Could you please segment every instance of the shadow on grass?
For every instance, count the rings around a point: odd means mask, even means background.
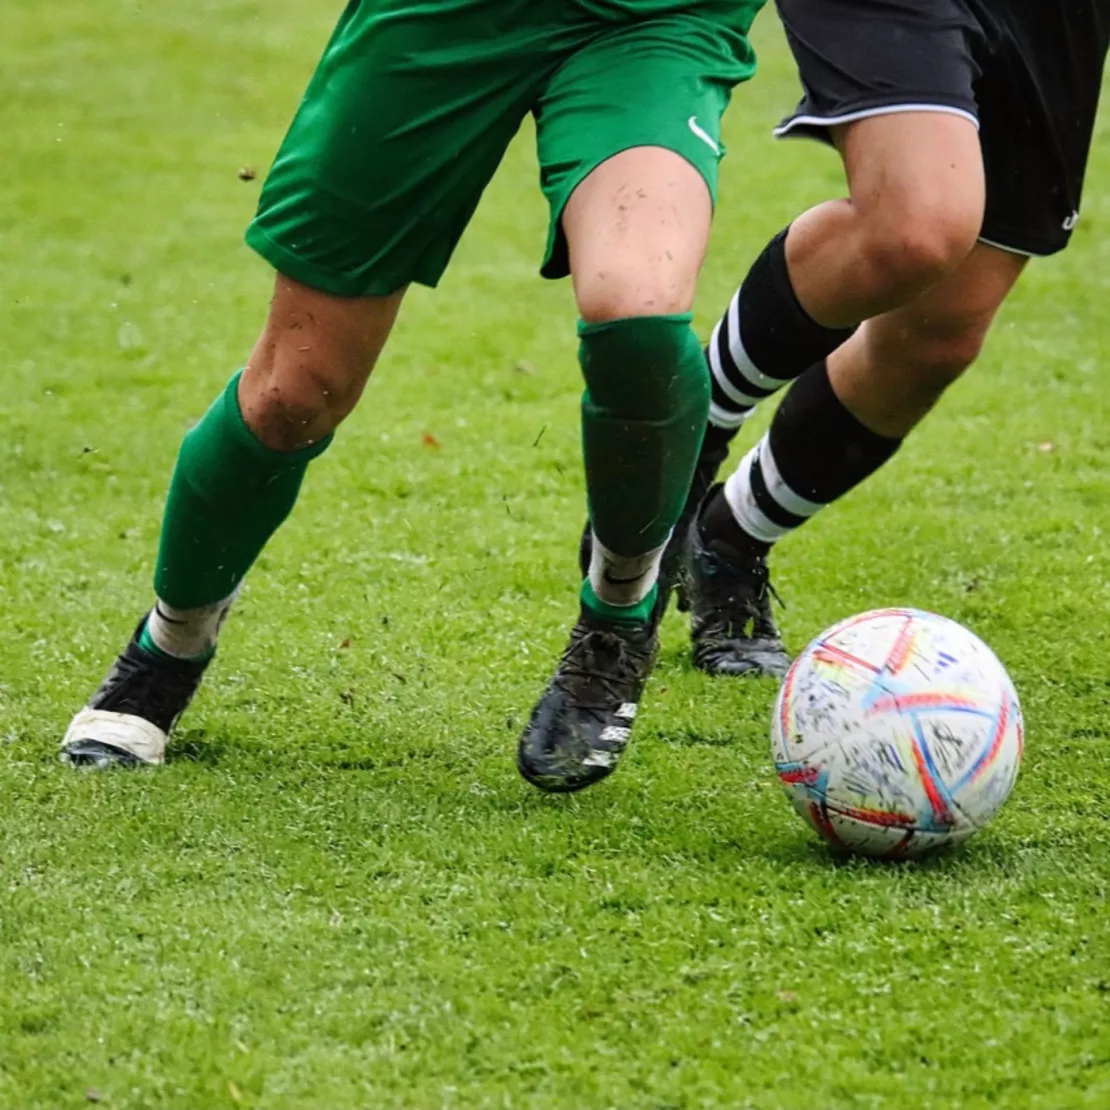
[[[737,740],[734,735],[726,734],[709,735],[700,730],[688,729],[684,730],[670,730],[658,733],[656,738],[659,742],[679,747],[694,746],[705,746],[719,748],[734,748],[738,746]]]
[[[281,777],[310,777],[317,789],[340,800],[356,787],[350,775],[370,775],[369,787],[408,800],[425,821],[443,819],[444,830],[457,830],[460,820],[491,835],[537,834],[564,840],[568,859],[593,854],[644,860],[686,860],[688,864],[716,870],[764,865],[812,876],[838,874],[848,878],[901,881],[911,876],[931,877],[945,884],[965,881],[971,869],[1014,871],[1028,849],[988,834],[956,849],[940,851],[921,860],[881,861],[852,856],[819,840],[786,811],[770,822],[767,807],[747,807],[742,798],[706,785],[677,793],[658,789],[665,780],[649,777],[637,784],[627,776],[577,794],[553,795],[536,790],[518,779],[508,746],[503,752],[428,744],[413,746],[410,737],[382,722],[368,727],[374,742],[342,735],[318,737],[311,747],[297,751],[279,767]],[[183,732],[171,745],[170,762],[224,770],[238,763],[256,773],[263,761],[269,778],[272,753],[227,732],[199,729]],[[692,731],[671,738],[671,743],[728,747],[735,741],[706,737]]]
[[[887,875],[896,878],[915,876],[928,876],[964,882],[969,871],[1012,870],[1025,855],[1019,844],[1000,841],[995,838],[975,839],[964,844],[937,849],[918,859],[878,859],[859,856],[813,837],[798,839],[783,839],[759,845],[755,852],[761,859],[774,863],[869,876]]]
[[[228,736],[213,736],[205,730],[189,730],[173,736],[167,751],[167,763],[181,763],[186,762],[214,768],[221,765],[227,756],[233,757],[237,752],[237,746],[233,738]]]

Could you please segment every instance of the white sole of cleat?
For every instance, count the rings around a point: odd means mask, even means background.
[[[141,763],[153,766],[164,764],[167,734],[150,722],[138,716],[102,710],[84,709],[74,717],[61,743],[61,757],[66,762],[68,750],[87,742],[94,742],[126,753]]]

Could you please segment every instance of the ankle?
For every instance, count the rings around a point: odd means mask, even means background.
[[[634,606],[614,606],[599,598],[587,578],[583,583],[580,595],[581,604],[590,614],[606,622],[624,624],[647,624],[651,621],[658,597],[658,585],[654,585],[646,596]]]
[[[712,460],[718,463],[726,458],[730,448],[740,429],[736,428],[723,428],[710,423],[706,429],[699,458],[705,460]]]
[[[702,509],[697,522],[699,536],[709,551],[731,559],[764,559],[770,550],[771,545],[755,538],[746,532],[736,520],[725,494],[724,486],[718,486],[711,494]]]
[[[139,634],[138,643],[140,649],[163,661],[205,663],[213,657],[221,627],[234,600],[234,595],[214,604],[186,610],[173,608],[159,599],[148,615]]]

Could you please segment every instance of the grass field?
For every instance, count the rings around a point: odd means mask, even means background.
[[[269,0],[60,5],[0,0],[0,127],[5,155],[0,206],[0,1110],[274,1108],[278,1110],[565,1110],[1105,1108],[1110,1105],[1110,668],[1108,664],[1110,391],[1105,309],[1110,300],[1110,151],[1101,132],[1084,217],[1068,254],[1034,266],[1006,309],[983,361],[883,474],[781,548],[776,564],[785,633],[795,647],[837,617],[884,604],[917,604],[964,621],[996,647],[1021,689],[1030,729],[1026,768],[1013,802],[967,850],[919,867],[836,863],[793,816],[769,768],[766,725],[774,686],[709,680],[691,671],[682,622],[673,615],[633,749],[616,778],[578,798],[544,798],[519,781],[511,761],[517,733],[562,644],[576,601],[575,551],[582,506],[570,289],[535,278],[545,220],[528,133],[513,148],[439,293],[415,293],[364,406],[313,470],[304,502],[257,568],[224,639],[220,662],[175,740],[172,762],[156,773],[76,776],[56,763],[56,741],[147,603],[161,497],[179,438],[244,356],[263,316],[270,276],[240,243],[260,185],[236,171],[266,167],[338,5]],[[699,325],[707,327],[755,251],[798,210],[840,187],[834,158],[809,144],[772,144],[766,131],[796,91],[771,17],[760,34],[764,71],[733,103],[715,247],[703,281]]]

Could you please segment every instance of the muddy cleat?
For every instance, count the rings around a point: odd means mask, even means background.
[[[118,656],[109,673],[86,707],[75,716],[62,741],[60,754],[63,762],[76,767],[98,770],[116,766],[158,765],[163,763],[168,735],[196,692],[207,663],[161,659],[138,647],[138,637],[145,622],[145,617],[123,653]]]
[[[607,621],[583,607],[555,674],[535,708],[519,742],[517,762],[522,777],[544,791],[559,793],[576,791],[600,781],[615,770],[629,738],[644,685],[651,672],[658,644],[654,621],[634,624]]]
[[[786,652],[771,612],[771,599],[774,594],[765,557],[759,555],[743,558],[729,557],[707,548],[695,518],[689,527],[686,548],[685,579],[691,610],[691,632],[695,667],[713,675],[785,677],[791,661]]]

